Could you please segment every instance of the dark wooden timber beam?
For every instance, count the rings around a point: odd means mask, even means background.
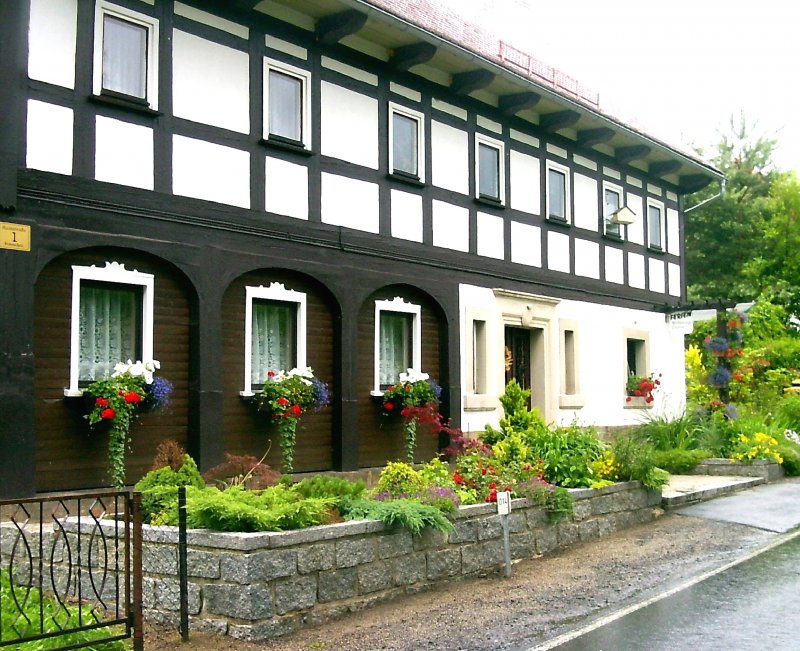
[[[649,171],[652,175],[662,177],[677,171],[681,166],[681,162],[674,160],[655,162],[649,165]]]
[[[317,40],[322,43],[331,45],[337,43],[342,39],[359,31],[365,24],[367,20],[367,14],[354,10],[347,10],[337,13],[328,15],[321,18],[316,22],[315,32]]]
[[[690,194],[700,190],[707,186],[712,181],[711,177],[701,174],[691,174],[689,175],[681,175],[679,178],[679,187],[682,194]]]
[[[523,110],[529,109],[535,106],[541,99],[541,95],[533,92],[522,92],[520,93],[510,94],[504,95],[499,98],[499,109],[504,115],[510,117]]]
[[[436,46],[430,43],[424,42],[418,42],[396,48],[389,62],[395,69],[405,71],[416,65],[424,64],[433,58],[437,50]]]
[[[581,130],[577,131],[577,140],[578,144],[584,147],[592,147],[595,145],[605,143],[612,139],[615,134],[612,128],[604,127]]]
[[[495,74],[487,70],[478,69],[476,70],[454,74],[452,80],[450,87],[453,92],[457,94],[466,95],[474,91],[485,88],[491,84],[495,78]]]
[[[570,127],[576,124],[580,118],[580,114],[576,111],[569,110],[559,111],[560,112],[549,113],[541,116],[539,125],[546,133],[554,133],[562,129]]]
[[[615,157],[618,162],[622,164],[627,164],[633,161],[642,159],[650,153],[651,149],[649,146],[643,145],[633,145],[631,146],[620,147],[615,150]]]
[[[253,10],[257,4],[258,4],[263,0],[230,0],[228,5],[233,8],[248,11]]]

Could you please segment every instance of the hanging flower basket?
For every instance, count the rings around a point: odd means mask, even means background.
[[[731,371],[723,366],[719,366],[707,377],[707,383],[711,386],[717,388],[724,388],[728,386],[732,377]]]
[[[398,382],[383,391],[382,413],[387,418],[399,414],[404,420],[404,427],[406,454],[408,462],[413,463],[416,444],[416,437],[417,427],[422,411],[427,411],[429,416],[438,415],[438,406],[442,388],[426,373],[421,373],[409,368],[406,372],[399,374]]]

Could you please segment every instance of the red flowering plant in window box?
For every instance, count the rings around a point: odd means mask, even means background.
[[[661,382],[661,373],[656,376],[652,373],[646,376],[630,375],[626,382],[626,401],[631,402],[634,397],[639,397],[644,399],[645,403],[650,404],[654,401],[654,393],[660,388]]]
[[[330,397],[327,385],[314,376],[311,367],[295,368],[289,371],[269,371],[261,391],[257,393],[254,399],[256,407],[261,411],[268,412],[279,429],[283,473],[290,475],[293,471],[293,464],[297,425],[302,415],[311,410],[321,409],[329,403]]]
[[[168,404],[173,385],[163,377],[155,377],[155,371],[161,368],[157,360],[133,362],[129,361],[117,363],[110,377],[93,382],[84,390],[84,394],[90,401],[90,411],[85,416],[91,426],[107,425],[109,433],[109,474],[115,488],[122,488],[125,483],[125,449],[130,440],[130,428],[140,412],[160,409]]]
[[[439,425],[441,418],[438,412],[439,401],[442,389],[427,373],[420,373],[410,368],[399,374],[398,382],[384,390],[382,406],[384,417],[399,413],[404,420],[404,427],[407,461],[413,463],[416,444],[416,436],[418,424],[424,422],[435,426]]]

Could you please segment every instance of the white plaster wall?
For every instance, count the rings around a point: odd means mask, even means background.
[[[321,154],[373,169],[378,169],[378,101],[363,94],[323,81],[321,87]]]
[[[643,255],[629,252],[628,255],[628,283],[630,287],[645,289],[645,259]]]
[[[569,235],[552,231],[547,233],[547,254],[548,268],[552,270],[566,273],[570,273]]]
[[[541,267],[542,263],[541,238],[541,231],[540,227],[513,221],[511,223],[511,261],[517,263],[532,266]]]
[[[28,73],[29,78],[72,89],[74,89],[77,11],[77,0],[31,0],[30,11]]]
[[[373,233],[379,233],[379,190],[377,184],[323,172],[321,180],[322,208],[322,222]]]
[[[632,243],[644,245],[644,226],[645,216],[643,198],[640,196],[627,191],[625,200],[627,206],[637,215],[637,219],[631,224],[626,227],[627,239]]]
[[[598,243],[576,238],[574,243],[575,251],[575,275],[596,279],[600,279],[600,258],[599,260],[600,249]]]
[[[538,158],[512,150],[510,154],[510,205],[514,209],[537,215],[541,214],[540,167],[540,162]]]
[[[458,251],[469,252],[469,210],[446,202],[433,200],[432,208],[433,245]]]
[[[421,195],[401,191],[392,189],[390,194],[391,210],[391,232],[392,236],[411,241],[422,242],[423,238],[422,207],[422,199]]]
[[[682,412],[685,401],[683,336],[665,321],[664,314],[576,301],[562,301],[556,308],[558,318],[573,320],[577,326],[579,384],[584,401],[582,409],[559,409],[558,422],[565,425],[575,419],[584,424],[615,426],[642,422],[650,413],[661,414],[667,412],[676,415]],[[626,379],[626,331],[646,332],[649,342],[650,370],[660,376],[661,388],[656,392],[652,410],[626,408],[624,384]]]
[[[250,168],[249,153],[236,149],[178,135],[173,135],[173,194],[197,198],[246,208],[250,208]]]
[[[211,125],[242,133],[249,133],[249,53],[224,46],[178,30],[173,31],[173,111],[175,115],[195,122]]]
[[[623,250],[607,246],[605,248],[605,280],[609,282],[620,284],[624,284]]]
[[[302,219],[308,219],[308,169],[305,165],[297,164],[267,156],[265,162],[265,211]]]
[[[72,109],[34,100],[28,100],[27,109],[27,135],[26,166],[29,168],[69,175],[72,175],[73,143],[73,113]]]
[[[471,344],[471,324],[467,315],[469,311],[480,311],[486,316],[487,366],[488,364],[487,395],[497,397],[501,395],[504,389],[502,385],[502,366],[504,362],[504,351],[493,344],[501,340],[502,316],[498,309],[494,292],[489,288],[459,284],[460,344],[461,376],[464,387],[472,371],[470,364],[470,356],[466,347]],[[497,426],[503,411],[498,407],[484,411],[465,411],[462,393],[461,414],[461,429],[467,433],[483,432],[487,423]]]
[[[483,256],[499,259],[504,259],[504,237],[503,218],[498,216],[481,212],[477,212],[477,254]]]
[[[668,286],[669,294],[673,296],[681,296],[681,292],[682,288],[681,283],[681,270],[679,264],[668,263]]]
[[[661,260],[650,258],[648,261],[648,266],[649,280],[648,286],[649,290],[654,292],[665,293],[666,289],[665,282],[665,273],[664,262]]]
[[[597,232],[599,227],[598,196],[598,189],[596,180],[576,172],[573,176],[573,191],[574,195],[573,212],[573,223],[576,227],[592,231]]]
[[[152,128],[100,116],[96,117],[95,175],[96,180],[152,190],[154,180],[153,157],[153,132]]]
[[[668,253],[675,255],[680,255],[680,237],[678,211],[667,207],[666,212],[667,249]]]
[[[433,185],[464,194],[469,194],[468,144],[468,135],[465,131],[432,120],[431,127],[432,166],[431,178]]]

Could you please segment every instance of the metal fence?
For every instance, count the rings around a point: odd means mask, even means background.
[[[66,650],[133,637],[133,651],[143,650],[142,614],[141,527],[141,495],[118,491],[59,495],[51,497],[0,502],[0,649],[46,638],[61,638],[63,645],[54,648]],[[79,641],[77,633],[91,630],[92,640]]]

